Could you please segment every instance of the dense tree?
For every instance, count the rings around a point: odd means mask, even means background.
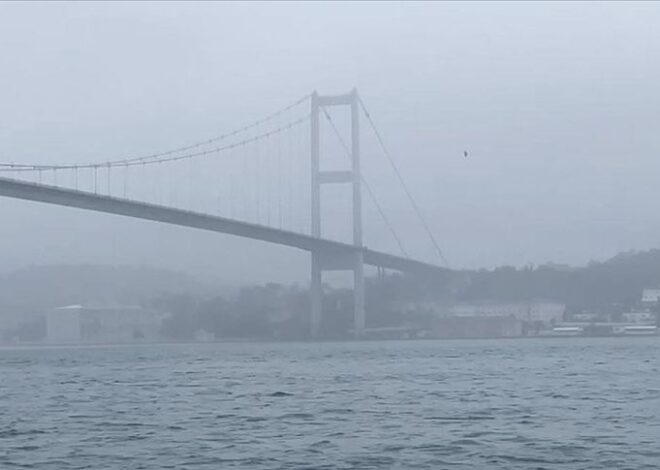
[[[310,329],[310,296],[307,288],[274,284],[244,287],[234,296],[210,296],[208,291],[186,281],[185,277],[157,270],[118,268],[83,267],[76,267],[28,269],[5,277],[0,290],[0,312],[25,312],[25,320],[19,329],[7,330],[4,334],[37,341],[44,334],[43,310],[70,303],[132,303],[142,295],[153,299],[141,304],[167,314],[162,331],[169,337],[180,340],[191,340],[199,330],[204,330],[220,338],[308,339]],[[418,317],[403,314],[408,303],[427,301],[452,303],[459,301],[525,301],[533,299],[545,299],[565,303],[569,312],[594,311],[610,314],[614,318],[625,310],[638,306],[642,289],[660,287],[660,249],[644,252],[625,252],[605,262],[593,262],[581,268],[554,265],[530,266],[519,268],[506,266],[490,270],[467,271],[445,270],[432,276],[394,274],[368,279],[366,285],[367,327],[402,326],[407,322],[423,327],[428,318],[421,312]],[[351,289],[334,289],[324,285],[325,292],[321,327],[323,336],[330,339],[347,337],[353,327],[353,294]],[[30,296],[32,290],[40,294]]]

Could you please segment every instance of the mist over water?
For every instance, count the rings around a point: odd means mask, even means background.
[[[211,468],[300,469],[304,468],[353,469],[387,468],[606,469],[618,468],[655,469],[660,458],[657,447],[660,401],[660,357],[656,339],[589,339],[585,340],[402,342],[185,345],[25,350],[3,350],[0,359],[0,467],[45,469],[106,468],[110,469]]]
[[[657,130],[660,106],[657,95],[660,9],[655,3],[483,3],[231,4],[211,3],[195,5],[168,2],[159,4],[73,4],[51,5],[7,3],[0,6],[0,56],[4,57],[0,85],[0,153],[4,162],[74,163],[148,154],[203,140],[259,118],[315,89],[322,94],[343,93],[357,86],[453,266],[472,268],[552,262],[580,265],[594,259],[606,259],[623,250],[656,248],[660,225],[654,218],[660,145]],[[286,251],[228,237],[219,242],[215,236],[137,221],[4,200],[5,233],[12,249],[0,252],[0,273],[36,263],[145,263],[226,281],[299,281],[308,277],[308,263]],[[433,260],[435,253],[411,215],[409,206],[371,141],[363,142],[365,173],[410,252],[418,258]],[[383,243],[389,252],[397,249],[372,208],[365,207],[366,244]],[[221,187],[240,170],[239,157],[230,157],[210,185]],[[328,226],[343,223],[346,212],[328,208]],[[332,158],[342,163],[341,149],[333,149]],[[236,255],[253,252],[257,261]],[[130,179],[129,192],[138,188],[135,179]],[[207,189],[195,180],[193,190]],[[300,203],[306,217],[310,206]],[[232,274],[217,270],[220,263]]]

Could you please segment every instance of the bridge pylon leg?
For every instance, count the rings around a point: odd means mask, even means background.
[[[359,338],[364,335],[365,325],[365,285],[363,251],[358,251],[351,253],[335,254],[329,254],[322,251],[314,250],[312,254],[311,285],[310,291],[311,307],[311,338],[318,338],[321,333],[321,326],[323,306],[323,298],[322,275],[323,271],[347,271],[353,273],[353,323],[352,328],[354,336]]]
[[[320,254],[317,250],[312,252],[311,273],[311,285],[310,289],[311,299],[311,334],[312,338],[317,338],[320,336],[320,332],[322,312],[323,295],[322,284],[322,272]]]
[[[365,323],[365,294],[362,231],[362,216],[360,152],[359,111],[359,98],[356,89],[343,95],[319,96],[315,91],[311,97],[310,151],[311,155],[311,206],[312,236],[321,238],[321,185],[326,184],[345,184],[351,188],[352,200],[353,245],[357,248],[353,257],[348,257],[340,261],[341,266],[335,266],[335,269],[352,270],[354,283],[354,332],[357,337],[364,335]],[[332,106],[349,106],[351,114],[351,169],[344,171],[322,171],[320,167],[320,111]],[[319,337],[322,309],[322,270],[333,264],[337,265],[337,260],[329,260],[315,250],[312,254],[311,285],[311,334],[313,338]]]
[[[354,330],[356,338],[364,335],[366,317],[365,316],[365,290],[364,271],[363,252],[358,252],[355,257],[355,262],[353,270],[354,298]]]

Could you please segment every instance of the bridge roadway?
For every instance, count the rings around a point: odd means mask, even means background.
[[[82,191],[0,177],[0,196],[51,204],[119,215],[238,236],[291,247],[310,252],[319,252],[325,269],[341,269],[347,267],[354,255],[361,250],[365,264],[399,271],[429,275],[442,274],[446,269],[436,265],[368,249],[364,247],[360,248],[349,244],[270,227],[207,214]]]

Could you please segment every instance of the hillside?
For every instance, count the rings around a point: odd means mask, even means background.
[[[139,304],[164,293],[186,293],[202,296],[213,292],[210,288],[182,273],[146,267],[86,265],[57,265],[53,266],[35,266],[12,272],[0,278],[0,308],[7,307],[26,309],[43,308],[72,304]]]
[[[458,298],[462,300],[490,299],[503,301],[510,300],[525,300],[535,298],[551,299],[563,302],[571,309],[597,308],[603,310],[634,306],[638,302],[643,289],[660,286],[660,249],[641,252],[630,252],[622,253],[604,262],[593,262],[584,267],[570,269],[551,265],[518,269],[509,267],[465,273],[466,282],[458,294]]]

